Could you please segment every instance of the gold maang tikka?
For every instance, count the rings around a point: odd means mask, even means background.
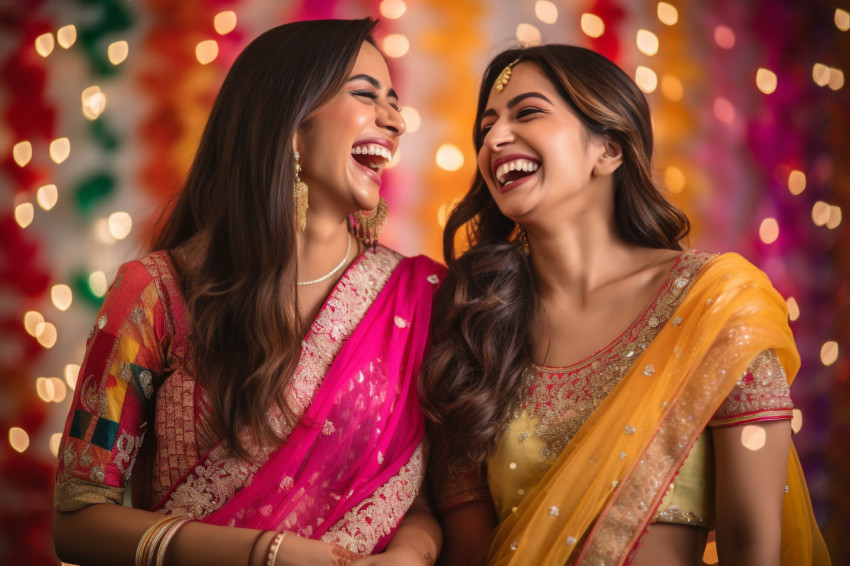
[[[512,68],[520,61],[517,59],[505,67],[495,81],[494,86],[497,92],[502,92],[509,82],[512,74]]]

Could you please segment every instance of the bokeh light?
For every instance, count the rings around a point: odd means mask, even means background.
[[[109,232],[111,236],[117,240],[123,240],[131,233],[133,223],[131,217],[128,212],[120,211],[111,214],[107,219]]]
[[[736,42],[736,36],[732,29],[726,26],[721,25],[716,27],[714,31],[714,39],[716,44],[720,47],[728,50],[733,48]]]
[[[39,188],[36,193],[36,199],[40,207],[46,211],[50,210],[54,207],[58,200],[58,190],[55,184],[48,184]]]
[[[410,48],[410,44],[408,38],[401,34],[390,34],[385,37],[382,43],[383,52],[389,57],[398,58],[406,55]]]
[[[111,43],[108,47],[107,52],[109,61],[114,65],[118,65],[125,61],[129,53],[129,46],[127,41],[122,40]]]
[[[43,57],[49,56],[53,52],[55,45],[53,33],[46,33],[38,36],[35,40],[35,49],[38,54]]]
[[[546,0],[538,0],[535,4],[535,16],[542,22],[548,24],[555,24],[558,18],[558,8],[554,3]]]
[[[789,313],[789,320],[794,321],[798,320],[801,313],[800,312],[799,305],[794,297],[789,297],[786,299],[786,303]]]
[[[56,308],[62,311],[66,311],[72,303],[73,295],[71,288],[67,285],[63,284],[56,284],[51,289],[51,300]]]
[[[746,425],[742,427],[741,434],[741,444],[747,449],[751,451],[760,451],[766,444],[766,431],[762,426],[756,425]]]
[[[88,279],[89,286],[93,294],[98,297],[103,297],[106,293],[108,289],[108,282],[105,273],[101,271],[96,271],[91,273]]]
[[[421,123],[421,118],[419,113],[414,107],[406,106],[399,109],[406,124],[406,133],[413,133],[419,130]]]
[[[636,39],[636,43],[638,50],[647,55],[653,56],[658,52],[659,46],[659,38],[653,33],[645,29],[641,29],[637,31]]]
[[[794,169],[790,173],[788,179],[788,188],[792,195],[799,195],[806,189],[806,176],[802,171]]]
[[[379,7],[381,14],[388,19],[398,19],[406,12],[407,6],[405,2],[401,0],[383,0]]]
[[[524,23],[519,23],[516,29],[515,35],[520,44],[524,47],[528,47],[540,45],[542,41],[542,34],[540,30],[532,24]]]
[[[219,35],[224,35],[228,34],[234,30],[237,24],[237,17],[235,11],[222,11],[214,16],[213,23],[214,28]]]
[[[83,115],[89,120],[95,120],[103,113],[106,107],[106,96],[96,84],[83,90],[81,95],[82,111]]]
[[[662,77],[660,88],[664,97],[673,102],[678,102],[683,98],[684,90],[683,85],[680,79],[674,75],[665,73]]]
[[[217,58],[219,50],[218,43],[214,40],[210,39],[199,42],[196,46],[195,52],[196,58],[201,65],[206,65],[212,62]]]
[[[651,69],[644,66],[638,66],[635,71],[635,82],[640,89],[647,93],[651,93],[656,90],[658,83],[657,74]]]
[[[64,369],[64,378],[66,383],[70,389],[75,390],[77,382],[79,373],[81,366],[76,364],[67,364]]]
[[[25,140],[14,144],[12,152],[14,161],[21,167],[26,166],[31,160],[33,153],[31,142]]]
[[[597,15],[589,13],[585,13],[581,15],[580,24],[583,33],[592,38],[600,37],[604,33],[605,29],[604,21]]]
[[[732,103],[724,98],[716,98],[713,105],[713,112],[716,119],[721,122],[727,124],[732,124],[735,120],[736,113]]]
[[[823,344],[820,351],[820,357],[821,363],[825,366],[830,366],[838,360],[839,352],[839,347],[837,341],[828,341]]]
[[[16,206],[14,212],[14,216],[17,224],[22,228],[28,227],[34,219],[34,206],[29,201]]]
[[[759,90],[766,94],[771,94],[776,90],[778,83],[777,75],[774,72],[764,68],[758,68],[756,75],[756,83]]]
[[[763,220],[759,228],[759,236],[762,242],[766,244],[772,244],[779,238],[779,227],[778,222],[775,218],[769,217]]]
[[[51,160],[57,164],[61,164],[69,157],[71,148],[69,139],[66,137],[59,138],[52,141],[49,146],[49,153]]]
[[[30,442],[29,436],[24,429],[17,427],[10,427],[8,435],[10,446],[16,451],[20,453],[26,451],[29,446]]]
[[[436,153],[436,164],[442,169],[448,171],[455,171],[459,169],[463,166],[464,160],[463,153],[456,145],[448,143],[443,143],[438,149]]]
[[[77,36],[77,32],[76,28],[73,24],[69,24],[60,28],[56,34],[56,38],[57,42],[62,48],[67,49],[71,47],[76,42]]]
[[[842,31],[848,31],[850,28],[850,12],[841,8],[837,8],[835,12],[834,17],[835,24],[838,29]]]
[[[678,10],[672,5],[666,2],[659,2],[657,6],[657,18],[663,23],[669,26],[675,25],[678,21]]]
[[[684,189],[686,181],[685,175],[681,169],[675,166],[670,166],[666,168],[664,177],[666,189],[673,193],[680,193]]]

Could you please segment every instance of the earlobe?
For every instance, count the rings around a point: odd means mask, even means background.
[[[623,161],[623,155],[621,145],[611,139],[605,139],[604,152],[599,158],[593,170],[593,176],[605,176],[613,174],[621,165]]]

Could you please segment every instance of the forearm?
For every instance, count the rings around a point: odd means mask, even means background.
[[[133,566],[137,546],[145,531],[164,516],[158,514],[113,504],[98,504],[73,512],[55,512],[54,517],[54,540],[58,557],[64,562],[86,566]],[[243,566],[247,563],[249,551],[260,532],[250,529],[241,529],[217,526],[196,522],[190,522],[184,526],[174,538],[168,548],[168,562],[185,566]],[[255,548],[256,559],[251,563],[259,564],[262,551]],[[259,541],[258,548],[264,543],[268,546],[268,541]]]
[[[402,554],[418,561],[416,563],[429,566],[433,565],[442,545],[442,532],[439,524],[429,509],[412,508],[406,515],[387,547],[385,552],[389,554]]]

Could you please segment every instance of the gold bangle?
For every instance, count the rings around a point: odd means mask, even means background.
[[[152,566],[155,550],[165,532],[172,523],[179,520],[182,517],[167,516],[153,524],[145,531],[140,540],[137,547],[135,561],[135,566]]]
[[[275,532],[270,530],[261,530],[255,538],[249,550],[247,562],[247,566],[252,566],[252,557],[255,550],[260,540],[265,534],[271,532]]]
[[[189,522],[193,520],[187,516],[172,523],[167,527],[157,550],[155,566],[164,566],[165,558],[165,554],[168,546],[177,532]]]
[[[266,566],[274,566],[277,555],[283,540],[287,533],[286,531],[282,531],[277,533],[270,544],[267,557]]]

